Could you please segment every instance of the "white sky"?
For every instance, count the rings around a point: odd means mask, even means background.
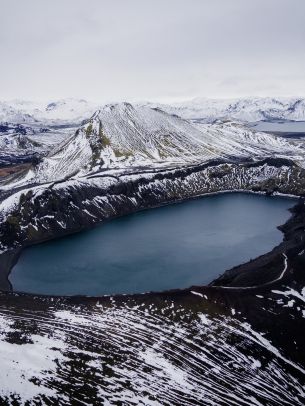
[[[147,99],[164,101],[179,100],[195,97],[284,96],[305,96],[305,0],[0,0],[0,99],[20,98],[38,100],[55,99],[67,97],[78,97],[100,102]]]

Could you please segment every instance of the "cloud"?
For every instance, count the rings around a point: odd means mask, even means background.
[[[233,97],[241,95],[305,95],[305,26],[302,19],[305,14],[305,0],[122,0],[54,0],[50,2],[38,0],[0,0],[1,9],[0,26],[1,73],[0,78],[1,98],[48,99],[66,97],[79,97],[104,102],[111,100],[166,99],[200,96],[215,97]]]

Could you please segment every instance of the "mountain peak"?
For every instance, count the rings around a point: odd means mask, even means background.
[[[131,104],[125,103],[110,104],[96,110],[70,138],[60,145],[39,164],[27,178],[25,182],[49,182],[74,176],[81,177],[109,168],[121,169],[135,167],[167,167],[190,164],[197,164],[213,159],[239,157],[263,157],[276,154],[298,154],[299,150],[283,139],[262,133],[257,133],[244,127],[241,123],[227,122],[220,121],[212,125],[192,123],[177,116],[164,112],[158,108]]]

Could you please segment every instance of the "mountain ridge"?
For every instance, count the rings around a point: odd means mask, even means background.
[[[179,102],[169,103],[149,102],[151,101],[134,102],[131,104],[149,106],[155,108],[159,108],[171,114],[175,114],[187,119],[202,119],[206,121],[212,121],[221,118],[226,118],[252,122],[264,120],[284,120],[305,121],[305,97],[246,97],[240,98],[218,99],[196,97],[195,99]],[[65,98],[67,99],[51,100],[44,102],[36,102],[20,100],[4,101],[0,101],[0,122],[26,124],[65,125],[71,124],[80,125],[83,120],[89,117],[97,110],[104,107],[109,104],[88,101],[84,99]]]
[[[218,119],[234,119],[246,122],[281,120],[296,121],[305,121],[305,98],[295,97],[283,97],[279,98],[263,97],[250,97],[248,98],[217,99],[201,98],[197,98],[182,102],[169,104],[153,103],[143,103],[154,107],[158,107],[172,114],[177,114],[187,119],[201,119],[208,123]]]

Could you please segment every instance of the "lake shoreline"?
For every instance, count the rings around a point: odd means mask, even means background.
[[[290,235],[291,229],[291,225],[305,220],[305,209],[302,217],[296,211],[296,207],[300,206],[300,202],[290,209],[292,214],[285,224],[278,227],[284,233],[284,240],[269,252],[250,261],[236,266],[223,272],[220,276],[207,285],[201,285],[199,289],[225,289],[230,288],[239,291],[243,289],[247,286],[251,288],[262,286],[276,278],[277,274],[277,269],[273,269],[281,266],[283,253],[287,250],[296,249],[299,244],[293,243],[294,235]],[[8,278],[11,271],[17,262],[21,253],[26,246],[5,253],[0,256],[1,275],[0,282],[0,289],[3,291],[12,291],[12,287]],[[193,287],[188,288],[174,289],[157,292],[152,292],[129,294],[118,294],[99,296],[75,295],[58,295],[46,295],[22,292],[13,292],[13,294],[18,294],[34,296],[71,298],[75,297],[84,299],[90,297],[95,298],[110,297],[134,297],[146,295],[173,294],[179,292],[189,292]],[[258,191],[240,190],[227,190],[223,191],[200,194],[187,199],[182,199],[135,211],[133,213],[150,209],[155,207],[160,207],[209,196],[230,193],[261,194],[266,195],[266,193]],[[298,196],[281,194],[274,194],[286,197],[296,198]],[[108,219],[107,222],[119,217],[125,216],[131,212]],[[34,245],[50,240],[38,241]],[[97,224],[87,229],[96,227],[101,224]],[[74,232],[66,235],[75,234]]]

